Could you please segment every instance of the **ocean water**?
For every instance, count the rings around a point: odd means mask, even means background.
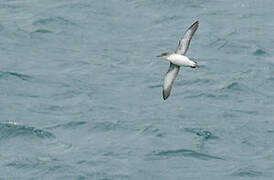
[[[194,0],[77,0],[1,0],[0,7],[0,179],[50,179],[147,180],[172,180],[191,179],[226,180],[273,179],[274,175],[274,13],[274,1],[270,0]],[[170,96],[165,102],[162,98],[162,85],[164,76],[169,66],[169,62],[155,57],[161,53],[174,51],[181,36],[188,26],[198,19],[201,24],[193,38],[187,55],[200,63],[200,69],[181,68]]]

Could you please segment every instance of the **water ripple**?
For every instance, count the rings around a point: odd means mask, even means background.
[[[198,159],[205,160],[215,159],[224,160],[222,157],[215,156],[202,153],[197,152],[193,150],[187,149],[180,149],[176,150],[170,150],[158,151],[154,151],[152,154],[152,156],[157,157],[169,158],[176,157],[190,157]]]
[[[15,77],[25,81],[28,81],[32,79],[32,78],[31,76],[19,73],[6,71],[0,71],[0,79],[5,79],[11,77]]]
[[[57,161],[57,159],[52,159],[49,157],[45,157],[41,158],[37,158],[33,159],[29,158],[23,158],[9,162],[5,164],[7,167],[18,168],[28,168],[32,169],[34,168],[43,166],[50,162],[53,163],[50,161]]]
[[[118,121],[117,123],[113,122],[105,121],[107,122],[97,122],[92,125],[92,129],[98,131],[102,131],[104,132],[111,131],[124,129],[126,127],[123,127]]]
[[[31,31],[31,35],[39,33],[43,34],[47,34],[50,33],[48,34],[54,33],[52,31],[45,29],[38,29],[36,30],[32,32]]]
[[[160,84],[155,84],[157,85],[152,85],[148,86],[148,88],[152,89],[155,88],[159,88],[163,86]]]
[[[244,177],[242,176],[254,177],[261,176],[263,173],[259,171],[248,168],[246,169],[240,168],[242,169],[239,169],[231,174],[233,176],[237,176]]]
[[[87,124],[87,122],[85,121],[73,121],[66,123],[62,124],[58,124],[58,125],[46,128],[47,129],[54,129],[58,128],[69,129],[73,129],[79,126],[81,126]]]
[[[68,25],[74,25],[74,23],[62,17],[47,17],[49,18],[44,18],[37,20],[33,22],[33,25],[46,25],[53,24]]]
[[[213,134],[213,133],[207,130],[204,130],[196,128],[184,128],[184,131],[195,134],[198,136],[200,136],[204,138],[205,139],[219,139],[219,137],[214,135]]]
[[[20,125],[16,123],[0,123],[0,139],[5,139],[14,137],[23,136],[31,137],[33,136],[44,139],[48,139],[55,138],[55,135],[52,133],[48,131],[46,131],[42,129],[36,129],[38,128],[22,125]]]
[[[267,52],[262,49],[255,49],[257,50],[253,52],[253,55],[258,56],[263,56],[267,54]]]
[[[239,83],[237,82],[231,82],[227,84],[219,89],[221,91],[233,90],[234,91],[242,91],[243,89]]]
[[[186,96],[186,98],[190,98],[191,100],[191,98],[204,97],[215,99],[217,98],[221,99],[222,98],[227,98],[228,96],[223,94],[219,94],[207,93],[200,93],[198,94]]]
[[[162,137],[166,134],[164,132],[160,132],[162,131],[158,128],[157,128],[153,125],[149,125],[145,127],[146,128],[141,129],[141,134],[151,134],[156,136],[157,137]]]

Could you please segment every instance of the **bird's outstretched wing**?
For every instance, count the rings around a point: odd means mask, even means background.
[[[182,39],[179,40],[179,43],[177,48],[175,52],[175,53],[180,54],[184,54],[182,55],[186,54],[187,51],[189,47],[191,39],[192,39],[192,37],[197,29],[199,25],[199,22],[197,21],[193,23],[186,31]]]
[[[180,66],[178,66],[172,63],[170,63],[170,66],[165,76],[163,87],[163,99],[165,100],[169,97],[171,90],[174,80],[175,80],[180,68]]]

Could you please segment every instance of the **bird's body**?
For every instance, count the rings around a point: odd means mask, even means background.
[[[163,99],[165,100],[169,97],[171,90],[173,84],[177,76],[180,69],[180,66],[184,66],[194,68],[196,68],[200,66],[196,62],[191,60],[187,57],[185,55],[189,47],[192,37],[197,29],[199,25],[199,21],[197,21],[191,25],[186,31],[184,35],[180,40],[177,48],[175,52],[176,53],[163,53],[157,57],[162,57],[170,61],[170,66],[165,76],[163,87]]]
[[[179,66],[194,67],[195,67],[197,63],[191,60],[187,57],[186,56],[174,53],[172,54],[169,55],[169,57],[168,55],[166,59],[170,61],[172,63]]]

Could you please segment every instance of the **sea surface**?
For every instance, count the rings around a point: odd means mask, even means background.
[[[0,0],[0,179],[47,179],[82,180],[86,179],[103,180],[197,180],[227,180],[274,179],[274,0],[102,0]],[[187,56],[201,64],[199,69],[181,68],[169,98],[165,102],[162,97],[163,78],[169,67],[168,61],[155,57],[164,52],[174,52],[179,39],[187,28],[198,19],[200,25],[193,38]]]

